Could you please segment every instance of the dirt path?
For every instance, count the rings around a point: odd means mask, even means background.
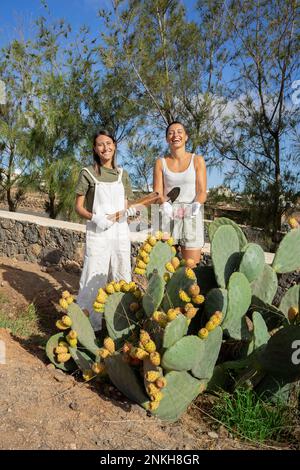
[[[49,365],[42,346],[32,338],[25,340],[19,337],[14,337],[3,327],[0,331],[0,339],[6,350],[6,364],[0,364],[0,387],[1,391],[0,412],[0,449],[158,449],[253,449],[256,448],[229,437],[226,430],[214,430],[195,405],[175,424],[165,424],[153,417],[149,417],[145,411],[138,406],[129,402],[111,386],[91,383],[83,383],[79,377],[67,375]],[[56,306],[61,290],[67,289],[76,293],[78,282],[78,275],[56,271],[45,273],[40,266],[24,262],[16,262],[3,257],[0,261],[0,294],[5,300],[5,310],[8,315],[17,316],[20,308],[34,302],[37,308],[40,334],[48,336],[58,314]]]

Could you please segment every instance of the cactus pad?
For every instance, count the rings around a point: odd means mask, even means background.
[[[77,332],[79,342],[87,349],[91,352],[96,355],[99,348],[98,343],[97,345],[95,334],[90,322],[88,318],[82,311],[78,304],[73,303],[68,306],[68,313],[71,318],[72,322],[72,329]]]
[[[278,281],[277,276],[273,268],[266,264],[265,264],[262,272],[251,284],[252,295],[256,296],[263,301],[267,303],[271,303],[276,293],[278,286]]]
[[[176,319],[175,319],[169,323],[166,327],[164,331],[163,340],[163,348],[169,348],[179,340],[185,335],[186,335],[188,328],[188,324],[187,320],[185,316],[181,314],[179,314]]]
[[[202,355],[205,347],[204,345],[204,341],[198,338],[197,336],[189,335],[190,336],[185,336],[168,349],[167,349],[162,358],[162,365],[164,369],[171,370],[175,370],[180,371],[185,370],[187,371],[192,369],[197,363],[199,359]]]
[[[221,226],[216,231],[213,238],[211,247],[212,259],[216,278],[219,286],[225,288],[226,288],[230,277],[233,272],[237,271],[240,263],[239,240],[234,228],[230,226]]]
[[[65,363],[58,363],[55,358],[55,356],[54,349],[59,345],[57,344],[61,341],[65,341],[65,336],[63,332],[60,332],[50,337],[47,342],[46,347],[46,353],[50,361],[58,368],[64,371],[72,371],[76,369],[76,365],[72,359],[71,359]]]
[[[276,273],[284,273],[291,272],[300,268],[300,228],[292,230],[286,234],[280,243],[275,255],[272,266]]]
[[[265,260],[264,253],[261,247],[254,243],[248,243],[244,248],[242,257],[239,268],[239,272],[243,273],[247,278],[249,282],[251,282],[258,278],[262,273],[264,269],[265,264]]]

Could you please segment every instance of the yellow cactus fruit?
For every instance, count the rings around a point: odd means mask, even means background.
[[[159,402],[161,401],[163,397],[163,393],[160,391],[159,390],[156,394],[152,394],[150,397],[151,401]]]
[[[143,258],[149,255],[148,254],[145,250],[144,252],[144,250],[142,247],[140,250],[139,248],[138,254]]]
[[[133,296],[138,300],[141,298],[142,294],[142,293],[139,288],[136,288],[133,292]]]
[[[198,335],[201,339],[205,339],[207,338],[209,333],[207,329],[205,328],[201,328],[198,333]]]
[[[105,299],[109,298],[108,297],[108,296],[104,289],[103,288],[99,288],[98,293],[98,295],[103,296],[104,296]]]
[[[135,274],[144,275],[146,271],[147,270],[136,267],[134,270],[134,272]]]
[[[129,353],[132,348],[133,347],[131,343],[127,342],[125,342],[122,348],[123,353],[127,354],[128,353]]]
[[[68,304],[69,305],[73,303],[74,301],[74,296],[70,295],[66,300]]]
[[[78,335],[76,331],[74,330],[70,330],[70,331],[67,336],[72,339],[77,339]]]
[[[68,347],[63,346],[59,346],[55,348],[54,352],[57,354],[59,354],[68,353],[69,351]]]
[[[299,311],[297,307],[293,306],[289,308],[288,313],[288,317],[289,321],[293,321],[299,313]]]
[[[106,296],[108,295],[99,294],[99,292],[96,298],[96,302],[103,304],[106,302],[108,297]]]
[[[62,363],[64,363],[71,359],[71,354],[69,353],[61,353],[57,355],[57,362]]]
[[[104,348],[100,348],[98,351],[98,355],[103,359],[108,358],[106,357],[110,356],[110,353],[108,349]]]
[[[167,325],[168,323],[167,317],[166,319],[162,319],[158,321],[159,326],[164,329]]]
[[[167,243],[169,246],[173,246],[174,244],[174,240],[171,236],[167,241]]]
[[[187,303],[183,308],[185,313],[191,308],[194,308],[194,305],[191,303]]]
[[[106,369],[104,364],[102,363],[94,363],[92,366],[92,371],[96,374],[100,374],[104,372],[105,372]]]
[[[147,256],[143,256],[142,259],[145,264],[148,264],[150,262],[150,258],[149,255],[145,255]]]
[[[179,312],[174,309],[169,309],[167,313],[167,318],[170,323],[172,321],[177,317],[178,313]]]
[[[133,357],[138,359],[142,360],[146,359],[149,355],[146,351],[140,348],[135,348],[134,355]]]
[[[160,231],[157,231],[155,234],[155,236],[157,240],[161,240],[163,235],[164,234]]]
[[[154,341],[151,340],[149,341],[144,345],[144,349],[149,353],[151,353],[155,351],[156,351],[156,346],[154,342]]]
[[[163,319],[166,319],[166,314],[164,312],[158,311],[154,311],[153,315],[152,313],[152,318],[153,320],[158,322],[159,321]]]
[[[140,307],[138,303],[136,302],[132,302],[129,306],[129,310],[134,313],[135,312],[137,312],[138,311]]]
[[[144,330],[141,330],[140,333],[140,340],[143,345],[144,345],[150,341],[151,340],[150,336],[148,332]]]
[[[158,409],[160,402],[161,401],[151,401],[149,404],[149,409],[150,411],[154,411]]]
[[[106,285],[105,288],[106,292],[109,294],[113,294],[115,292],[114,287],[112,283],[110,283]]]
[[[146,269],[147,266],[145,262],[144,264],[144,261],[140,260],[137,262],[137,267],[141,269]]]
[[[180,265],[180,261],[177,257],[173,257],[171,260],[171,262],[173,266],[175,269],[176,270]]]
[[[175,247],[173,245],[171,248],[171,253],[175,255],[176,255],[177,252]]]
[[[153,247],[148,243],[145,243],[143,246],[143,250],[148,254],[150,253]]]
[[[150,354],[150,359],[151,363],[155,366],[159,366],[160,365],[161,357],[160,359],[160,354],[156,351],[151,353]]]
[[[108,337],[107,336],[104,340],[103,344],[105,349],[107,349],[112,355],[115,351],[115,344],[112,338]]]
[[[191,299],[188,295],[184,290],[180,289],[179,292],[179,298],[184,302],[188,303],[192,300]]]
[[[198,295],[193,297],[192,298],[193,303],[198,305],[202,304],[205,300],[204,296],[202,295]]]
[[[213,322],[215,321],[210,320],[206,323],[205,328],[209,331],[213,331],[216,327],[217,325]]]
[[[130,292],[134,292],[136,290],[137,286],[135,282],[134,281],[130,281],[132,282],[129,282],[128,287],[129,285],[129,290]]]
[[[200,288],[197,284],[193,284],[189,289],[189,291],[188,291],[192,298],[193,297],[194,297],[200,294]]]
[[[68,301],[67,303],[66,299],[61,298],[59,301],[59,303],[60,307],[66,310],[67,310],[68,306]]]
[[[62,299],[67,299],[71,295],[69,291],[64,291],[62,294]]]
[[[155,246],[155,245],[157,241],[155,237],[156,236],[149,236],[147,240],[147,241],[152,247]]]
[[[130,291],[130,284],[125,282],[126,283],[123,283],[121,287],[121,291],[125,293]]]
[[[299,226],[299,224],[296,218],[294,217],[289,217],[288,219],[288,223],[289,225],[292,229],[300,227]]]
[[[73,338],[68,338],[69,345],[73,348],[76,348],[77,346],[77,344],[78,340],[76,338],[72,339]]]
[[[185,315],[186,315],[186,318],[190,319],[194,318],[197,313],[198,309],[193,307],[188,309]]]
[[[192,280],[196,280],[196,276],[192,268],[187,267],[185,270],[185,274],[187,278]]]
[[[185,263],[186,267],[193,268],[197,267],[196,266],[196,264],[194,260],[195,259],[190,258],[188,259],[187,259]]]
[[[155,383],[158,388],[163,388],[167,385],[167,381],[165,377],[162,376],[157,379]]]
[[[170,278],[170,274],[166,272],[165,274],[164,272],[163,278],[166,283],[169,282]]]
[[[67,342],[63,341],[59,341],[58,346],[60,347],[64,347],[68,348],[68,346],[69,346]]]
[[[170,273],[174,273],[175,271],[175,269],[173,265],[169,262],[165,264],[165,266],[166,270],[170,272]]]
[[[95,375],[92,369],[87,369],[83,371],[82,376],[85,381],[87,381],[91,380],[94,376]]]
[[[220,325],[222,320],[221,319],[219,316],[214,314],[214,316],[213,314],[210,318],[210,322],[211,321],[213,322],[215,326],[219,326]]]
[[[64,324],[61,320],[57,320],[56,323],[56,327],[61,330],[65,330],[69,328],[69,327]]]
[[[114,288],[115,292],[120,292],[121,288],[121,287],[119,282],[115,282],[114,284]]]
[[[145,379],[149,382],[153,383],[154,382],[160,377],[160,373],[156,371],[151,370],[153,371],[150,371],[146,372],[145,377]]]
[[[63,315],[62,320],[61,318],[62,323],[68,327],[70,327],[72,325],[72,321],[70,317],[67,315]]]
[[[99,313],[104,312],[105,308],[105,304],[97,302],[94,302],[93,305],[94,310]]]
[[[159,393],[160,392],[159,388],[158,388],[153,384],[155,383],[151,383],[146,386],[146,390],[149,396],[151,395],[155,395]]]

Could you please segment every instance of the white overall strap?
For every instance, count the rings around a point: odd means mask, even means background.
[[[123,173],[123,168],[118,167],[120,168],[118,168],[119,176],[117,181],[118,183],[121,182]]]
[[[91,177],[96,184],[100,182],[92,175],[92,173],[86,168],[82,168],[81,172],[85,170]]]

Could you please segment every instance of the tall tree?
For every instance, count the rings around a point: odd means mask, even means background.
[[[111,16],[102,11],[102,16],[106,22],[106,30],[110,32],[103,36],[105,43],[100,50],[106,67],[116,75],[119,81],[128,81],[132,91],[127,100],[138,106],[138,113],[142,124],[159,130],[175,119],[182,119],[190,131],[192,151],[199,147],[204,151],[208,148],[210,127],[215,118],[212,109],[221,105],[213,99],[213,93],[220,89],[222,70],[228,58],[225,46],[228,34],[221,26],[224,14],[217,2],[201,2],[206,14],[200,17],[198,22],[188,20],[182,2],[177,0],[153,0],[152,2],[131,0],[127,2],[115,0]],[[214,24],[210,24],[210,18],[214,14]]]
[[[228,176],[232,181],[238,179],[243,183],[247,192],[253,194],[252,201],[256,201],[254,208],[259,206],[259,211],[276,242],[276,232],[281,228],[281,215],[286,208],[286,204],[296,197],[299,190],[299,158],[293,150],[291,136],[299,124],[299,108],[293,104],[290,98],[293,91],[292,85],[299,73],[299,16],[297,16],[297,2],[293,0],[274,0],[270,1],[249,0],[231,2],[227,9],[227,20],[233,29],[233,47],[236,55],[232,63],[232,79],[227,92],[227,107],[221,119],[221,125],[214,134],[214,144],[220,156],[232,162],[232,171]]]

